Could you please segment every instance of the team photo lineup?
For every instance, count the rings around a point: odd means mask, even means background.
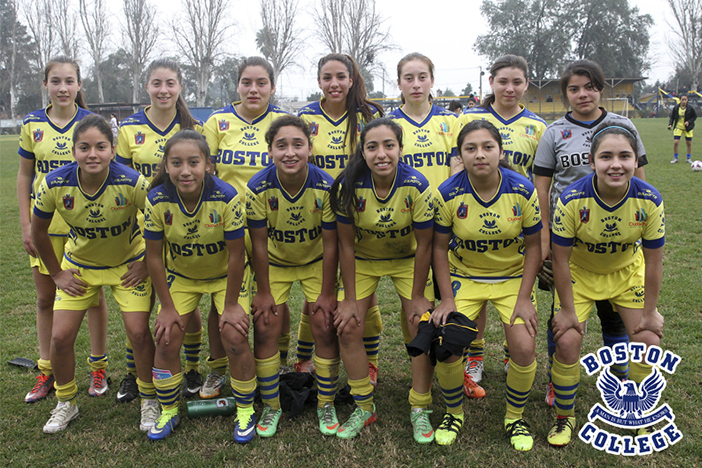
[[[594,60],[576,60],[566,65],[558,78],[567,113],[550,124],[520,103],[529,85],[529,64],[521,56],[505,55],[493,61],[487,73],[490,92],[464,109],[446,109],[433,103],[434,65],[429,57],[414,51],[395,65],[402,105],[388,112],[369,98],[360,69],[349,54],[327,54],[318,61],[316,74],[322,97],[293,115],[272,103],[276,82],[272,65],[262,57],[248,57],[239,62],[237,90],[241,100],[214,111],[204,122],[193,117],[184,99],[181,65],[170,59],[154,59],[144,73],[150,105],[118,123],[88,111],[81,89],[81,68],[74,58],[56,55],[45,66],[43,79],[50,105],[26,115],[21,126],[17,191],[23,246],[29,256],[36,293],[36,328],[39,376],[24,400],[30,404],[55,395],[57,402],[42,430],[48,434],[64,431],[78,415],[85,377],[76,375],[76,359],[88,358],[90,397],[108,397],[106,285],[123,315],[126,365],[115,397],[119,403],[140,402],[139,428],[153,442],[188,432],[185,405],[232,406],[231,430],[236,444],[275,436],[279,426],[301,424],[286,418],[281,402],[281,377],[290,372],[314,376],[318,428],[323,436],[351,439],[384,417],[374,400],[384,398],[379,353],[384,324],[376,291],[383,276],[391,280],[401,306],[389,316],[399,324],[412,370],[406,405],[406,436],[419,444],[451,445],[472,429],[467,400],[487,398],[482,386],[488,303],[497,311],[504,331],[504,440],[516,451],[529,451],[541,440],[560,448],[578,438],[575,404],[581,377],[581,349],[587,321],[595,305],[604,348],[638,342],[646,349],[660,346],[665,322],[657,307],[663,276],[665,217],[662,196],[646,179],[647,151],[632,120],[604,109],[605,74]],[[681,137],[685,139],[689,164],[696,113],[682,95],[667,125],[673,131],[675,164]],[[534,433],[525,407],[535,384],[546,384],[545,404],[553,407],[548,433]],[[613,378],[645,386],[656,367],[635,359],[610,366]],[[76,339],[87,314],[90,349],[75,349]],[[304,300],[301,310],[288,305],[293,284],[299,282]],[[351,411],[334,406],[345,389],[353,403]],[[536,289],[548,292],[553,303],[537,305]],[[546,337],[548,362],[537,362],[537,353]],[[652,434],[653,426],[629,430],[634,438]],[[292,367],[287,367],[292,334],[297,338]],[[538,366],[547,367],[547,382],[535,382]],[[536,311],[551,318],[540,328]],[[433,401],[432,388],[439,388],[442,401]]]

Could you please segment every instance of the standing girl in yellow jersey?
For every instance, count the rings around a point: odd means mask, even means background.
[[[153,373],[155,386],[162,409],[161,416],[146,436],[152,440],[161,440],[169,436],[179,423],[178,407],[183,377],[179,356],[187,325],[197,313],[197,306],[203,293],[210,293],[220,313],[219,329],[230,358],[231,382],[237,405],[237,420],[234,438],[239,442],[239,432],[253,427],[253,398],[255,385],[253,357],[248,343],[248,296],[239,303],[245,261],[244,240],[244,207],[235,189],[209,173],[211,166],[209,149],[203,136],[193,130],[181,130],[165,144],[162,166],[147,199],[145,214],[145,233],[149,272],[161,304],[154,328],[156,343]]]
[[[168,59],[159,59],[152,62],[146,69],[146,90],[149,95],[151,104],[141,111],[123,120],[117,140],[116,160],[137,170],[150,182],[154,179],[163,158],[164,147],[169,138],[182,129],[194,129],[202,133],[202,123],[193,118],[181,94],[183,89],[182,74],[179,66],[175,61]],[[187,397],[197,394],[202,384],[202,378],[198,371],[202,337],[202,319],[198,309],[188,324],[184,340],[185,368],[183,394]],[[134,362],[130,343],[127,342],[127,376],[122,380],[117,396],[119,402],[128,402],[135,398],[137,391],[134,373]]]
[[[345,169],[350,157],[354,154],[361,131],[368,122],[384,115],[383,109],[368,100],[365,83],[353,58],[348,55],[331,53],[321,58],[318,63],[318,84],[323,94],[322,99],[305,107],[299,112],[299,116],[309,125],[312,139],[312,151],[313,163],[335,178]],[[364,334],[364,342],[369,362],[369,369],[372,385],[377,384],[380,337],[382,330],[382,319],[375,295],[366,316],[366,328]],[[310,329],[308,308],[304,306],[298,332],[297,357],[296,369],[304,371],[313,369],[312,360],[314,342]],[[281,352],[287,352],[289,325],[289,319],[281,341]]]
[[[253,176],[271,163],[265,138],[265,134],[273,120],[288,113],[269,102],[275,90],[274,73],[272,66],[262,57],[248,57],[239,64],[237,92],[242,99],[212,113],[205,124],[203,131],[210,149],[212,162],[216,164],[217,176],[235,188],[244,203],[246,185]],[[208,323],[208,332],[210,347],[210,356],[207,362],[211,369],[199,393],[202,398],[212,398],[218,395],[225,382],[225,374],[227,363],[227,357],[216,332],[219,316],[213,307],[210,312]],[[248,291],[248,281],[244,284]],[[247,247],[250,253],[250,243]]]
[[[506,384],[506,412],[504,427],[512,445],[516,450],[525,451],[532,449],[533,440],[522,414],[531,390],[536,370],[535,339],[538,324],[534,283],[541,262],[540,219],[537,195],[532,183],[526,177],[501,166],[504,162],[500,132],[490,122],[480,120],[469,123],[461,129],[457,138],[458,148],[464,169],[454,175],[439,187],[436,208],[433,254],[433,266],[443,301],[431,315],[434,322],[444,321],[448,313],[455,310],[474,320],[489,300],[498,311],[511,352]],[[461,413],[450,425],[454,440],[464,421]]]
[[[158,405],[152,380],[154,345],[149,328],[151,285],[144,262],[144,242],[136,220],[136,213],[143,208],[150,184],[137,172],[114,161],[114,145],[110,125],[100,116],[92,115],[84,118],[73,131],[73,151],[75,162],[55,170],[46,177],[38,190],[32,220],[32,241],[57,287],[51,342],[51,360],[55,376],[55,385],[58,404],[44,428],[44,432],[52,433],[64,430],[72,419],[77,418],[74,343],[87,309],[95,300],[103,285],[111,286],[113,295],[121,309],[127,335],[133,345],[139,388],[142,398],[141,430],[149,430],[158,416]],[[52,249],[49,237],[49,227],[54,213],[60,214],[72,229],[61,264]]]
[[[65,56],[59,56],[51,59],[45,67],[43,83],[49,94],[50,103],[47,108],[30,113],[24,118],[19,145],[20,164],[17,180],[17,190],[23,245],[29,255],[37,294],[37,314],[36,321],[39,350],[38,368],[41,372],[34,387],[25,397],[26,402],[33,403],[46,397],[54,388],[54,380],[50,360],[50,347],[56,287],[45,266],[40,259],[31,238],[31,213],[36,193],[41,183],[49,172],[73,161],[71,154],[71,131],[80,120],[91,114],[87,109],[81,89],[80,69],[77,62]],[[102,396],[108,389],[105,371],[107,366],[106,345],[107,323],[107,311],[104,294],[100,291],[96,304],[88,309],[91,349],[89,360],[91,379],[89,392],[90,396]],[[57,257],[62,257],[70,228],[59,216],[55,216],[49,231],[51,244]]]

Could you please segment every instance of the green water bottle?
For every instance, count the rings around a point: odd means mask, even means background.
[[[193,418],[208,416],[219,416],[232,415],[236,413],[236,404],[234,398],[229,397],[227,398],[221,398],[214,400],[207,400],[191,401],[187,402],[187,413],[188,417]]]

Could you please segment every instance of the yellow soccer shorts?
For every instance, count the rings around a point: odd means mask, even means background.
[[[270,289],[275,301],[276,305],[280,305],[286,303],[289,297],[290,291],[294,282],[299,281],[301,285],[305,298],[309,304],[317,301],[322,288],[323,266],[321,260],[307,265],[288,267],[269,265],[269,281]]]
[[[644,309],[644,279],[645,269],[643,255],[638,255],[637,261],[627,267],[608,274],[601,274],[590,272],[570,263],[571,276],[573,283],[572,287],[575,311],[580,322],[586,321],[590,314],[595,301],[609,300],[616,308],[620,307],[632,309]],[[561,309],[560,300],[557,293],[554,300],[554,312],[558,313]]]
[[[110,286],[114,297],[123,312],[150,312],[151,296],[152,289],[150,277],[132,289],[123,287],[121,278],[128,270],[127,264],[112,268],[102,269],[92,269],[79,267],[69,262],[64,258],[61,269],[77,268],[80,273],[79,279],[87,284],[86,291],[83,296],[71,296],[57,288],[54,310],[71,310],[82,311],[98,303],[98,293],[102,286]]]
[[[515,309],[522,278],[514,278],[495,283],[478,282],[462,276],[451,274],[452,288],[457,311],[465,315],[471,320],[475,320],[484,304],[489,301],[495,306],[503,323],[509,324]],[[535,310],[537,306],[535,290],[531,291],[531,300]],[[514,324],[523,324],[524,322],[521,318],[517,318]]]
[[[357,299],[363,299],[371,295],[376,291],[380,278],[384,276],[390,277],[399,296],[408,300],[411,300],[414,275],[414,258],[407,258],[405,259],[383,260],[366,260],[356,259],[355,263],[356,275],[356,295]],[[431,302],[434,301],[434,289],[431,270],[430,268],[424,292],[424,296]]]
[[[226,296],[227,278],[223,278],[210,280],[196,280],[182,277],[166,270],[166,276],[171,297],[175,307],[180,315],[185,315],[194,311],[198,306],[201,299],[204,294],[210,294],[217,310],[220,316],[224,309]],[[244,278],[239,294],[238,302],[248,315],[250,311],[250,305],[248,281],[249,271],[248,266],[244,272]],[[158,311],[160,312],[161,306],[159,305]]]
[[[68,239],[67,236],[50,235],[50,239],[53,250],[55,255],[60,263],[62,258],[63,258],[65,245]],[[29,255],[31,268],[38,267],[40,273],[44,275],[50,275],[43,261],[38,257],[33,257]]]
[[[690,130],[686,131],[676,127],[673,129],[673,133],[674,139],[681,139],[679,138],[683,137],[686,139],[691,140],[693,137],[693,131],[695,130]]]

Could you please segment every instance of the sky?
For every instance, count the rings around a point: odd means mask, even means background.
[[[420,52],[428,56],[435,64],[435,90],[449,88],[457,94],[470,82],[476,94],[480,85],[480,68],[489,69],[489,61],[477,55],[473,49],[474,40],[487,30],[485,19],[480,16],[479,0],[452,1],[450,10],[446,8],[447,2],[436,3],[442,7],[427,11],[427,6],[434,3],[426,0],[377,0],[377,8],[381,16],[387,19],[385,25],[388,29],[397,48],[380,56],[387,73],[384,80],[376,77],[374,84],[376,90],[383,90],[388,97],[398,95],[396,80],[396,64],[407,53]],[[283,73],[277,87],[278,96],[294,97],[303,101],[309,94],[319,91],[316,76],[316,62],[325,52],[312,32],[314,22],[310,13],[318,0],[299,0],[299,23],[304,43],[303,50],[297,66]],[[652,65],[647,75],[649,84],[659,80],[665,81],[672,73],[672,64],[667,43],[674,38],[669,23],[673,19],[665,3],[658,0],[629,0],[630,5],[638,7],[641,13],[652,15],[655,23],[651,30],[651,42],[648,59]],[[243,56],[260,55],[255,45],[255,34],[262,27],[259,12],[260,6],[257,0],[230,0],[230,8],[228,21],[236,23],[231,30],[227,52]],[[165,20],[171,17],[179,0],[147,0],[156,6],[159,17]],[[176,55],[175,46],[166,39],[162,39],[160,46],[164,55]],[[110,2],[110,7],[118,19],[122,1]],[[486,75],[482,82],[483,94],[490,92]]]

